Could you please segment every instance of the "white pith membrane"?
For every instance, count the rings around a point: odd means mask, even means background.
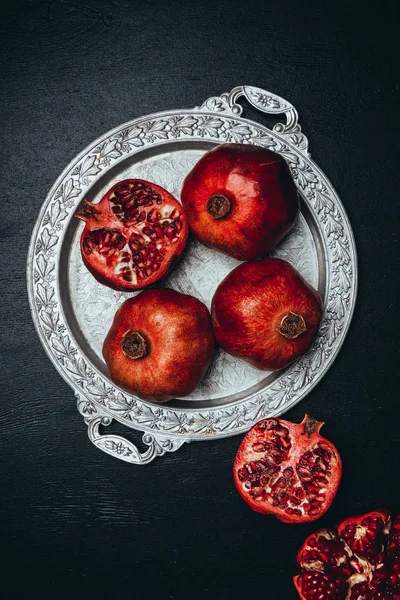
[[[300,517],[304,515],[316,516],[322,511],[326,497],[327,487],[332,474],[332,468],[337,460],[329,445],[316,434],[315,444],[311,440],[306,452],[292,445],[292,437],[288,428],[274,419],[259,422],[249,434],[249,438],[245,443],[247,449],[241,455],[241,467],[237,472],[243,491],[251,496],[255,503],[262,503],[266,501],[273,507],[279,507],[283,512]],[[264,428],[266,421],[268,425]]]
[[[358,520],[349,521],[341,531],[340,537],[336,531],[323,529],[310,536],[299,554],[298,563],[302,571],[300,575],[300,588],[305,599],[360,600],[400,600],[400,576],[394,584],[390,577],[394,564],[399,572],[400,566],[396,557],[400,552],[400,539],[390,538],[391,519],[389,515],[378,516],[377,512]],[[389,547],[390,539],[395,546],[395,551],[390,554],[383,552]],[[396,532],[400,527],[400,518],[396,523]],[[364,551],[364,557],[358,552]]]
[[[95,262],[100,261],[110,268],[116,280],[122,280],[134,286],[139,283],[142,279],[150,277],[159,270],[170,247],[177,242],[183,227],[182,218],[182,209],[163,201],[160,195],[149,185],[144,185],[140,182],[129,184],[120,184],[126,191],[125,197],[117,197],[114,191],[108,200],[113,216],[113,226],[94,229],[86,233],[82,248],[88,258],[90,254],[95,253]],[[96,213],[95,217],[101,224],[101,219]]]

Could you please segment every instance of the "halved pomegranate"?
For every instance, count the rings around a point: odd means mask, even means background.
[[[255,424],[244,437],[237,453],[234,464],[234,482],[241,496],[256,512],[275,515],[279,520],[289,523],[305,523],[321,517],[329,508],[337,492],[341,479],[342,467],[339,453],[333,444],[321,436],[319,432],[323,424],[306,415],[301,425],[277,418],[264,419]]]
[[[99,282],[117,290],[124,291],[141,289],[154,283],[165,275],[181,254],[186,244],[188,232],[187,220],[182,206],[168,191],[153,183],[138,179],[127,179],[114,185],[103,197],[97,205],[86,201],[76,215],[86,222],[80,241],[82,258],[88,269]]]
[[[293,227],[298,217],[300,204],[297,189],[287,164],[282,156],[261,146],[229,143],[220,145],[206,153],[196,164],[184,180],[181,194],[182,204],[186,211],[191,229],[203,244],[219,250],[239,260],[246,260],[259,257],[269,252]]]
[[[163,288],[146,290],[136,296],[125,301],[116,312],[112,325],[103,344],[103,356],[108,367],[111,379],[118,385],[144,399],[162,402],[191,393],[203,377],[212,359],[215,344],[209,311],[201,301],[189,295],[182,294],[172,289]]]
[[[321,529],[307,538],[297,555],[297,562],[301,572],[293,578],[300,597],[304,600],[400,600],[400,514],[396,517],[392,525],[389,511],[379,510],[358,517],[354,517],[344,520],[336,529]]]

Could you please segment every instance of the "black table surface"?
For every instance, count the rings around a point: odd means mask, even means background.
[[[179,600],[189,597],[224,599],[255,597],[294,600],[297,596],[292,583],[296,554],[304,537],[320,526],[332,526],[344,517],[380,507],[399,509],[399,400],[397,377],[399,371],[397,282],[399,273],[398,186],[399,135],[397,126],[399,81],[397,66],[395,3],[311,2],[257,0],[140,2],[125,0],[16,0],[2,4],[1,13],[1,197],[1,417],[0,443],[2,576],[0,590],[1,598],[63,598],[154,597]],[[252,512],[237,494],[232,481],[232,462],[241,437],[191,444],[144,467],[132,466],[98,451],[88,440],[86,426],[77,411],[73,392],[52,366],[39,341],[31,319],[26,290],[26,260],[31,233],[40,208],[55,179],[78,152],[103,133],[135,117],[162,110],[197,106],[207,98],[244,84],[262,87],[290,100],[299,111],[301,125],[309,139],[311,155],[337,189],[353,226],[359,259],[359,291],[354,317],[343,347],[329,372],[304,400],[285,415],[298,422],[306,412],[325,422],[325,435],[336,443],[344,462],[342,485],[330,510],[315,524],[293,526]],[[112,426],[114,432],[127,433],[123,426]]]

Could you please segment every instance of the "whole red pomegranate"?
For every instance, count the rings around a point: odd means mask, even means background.
[[[322,314],[322,303],[319,295],[302,277],[297,270],[284,260],[271,258],[239,264],[219,285],[212,300],[212,316],[215,335],[218,342],[225,351],[248,362],[259,369],[272,370],[282,369],[305,353],[311,345],[318,331]]]
[[[308,537],[298,553],[297,560],[300,573],[293,578],[301,600],[400,600],[400,514],[398,514],[392,524],[389,512],[385,510],[378,510],[361,516],[347,519],[340,524],[337,529],[321,529]]]
[[[141,289],[152,284],[164,276],[183,251],[187,240],[188,231],[187,220],[181,205],[170,193],[158,185],[139,179],[126,179],[113,186],[96,205],[86,200],[76,216],[86,222],[80,241],[81,252],[84,263],[98,281],[114,289],[122,291]]]
[[[206,153],[196,164],[184,180],[181,196],[182,203],[187,213],[190,228],[203,244],[219,250],[239,260],[253,259],[269,252],[291,229],[296,222],[299,211],[299,196],[288,166],[282,156],[263,147],[243,144],[223,144]]]
[[[278,418],[270,418],[259,421],[247,433],[241,443],[234,462],[234,481],[239,493],[254,511],[264,514],[272,514],[285,523],[305,523],[319,518],[328,510],[337,492],[340,483],[342,471],[341,459],[337,450],[332,443],[321,436],[319,432],[323,424],[306,415],[301,424],[297,424]]]
[[[189,295],[184,295],[170,288],[146,290],[124,302],[116,313],[111,327],[104,341],[103,354],[111,379],[118,385],[141,398],[158,402],[162,402],[191,393],[203,377],[212,359],[215,343],[208,309],[201,301]]]

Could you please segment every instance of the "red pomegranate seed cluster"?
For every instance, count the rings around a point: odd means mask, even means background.
[[[132,179],[121,182],[112,188],[96,206],[87,201],[77,215],[87,223],[81,238],[82,256],[89,269],[101,282],[117,289],[141,289],[153,283],[168,271],[171,263],[178,258],[185,246],[187,237],[187,225],[185,213],[177,200],[160,187],[141,180]]]
[[[285,522],[302,522],[311,521],[322,515],[330,505],[338,487],[341,474],[341,462],[336,448],[319,434],[322,424],[306,416],[302,424],[296,424],[280,419],[266,419],[258,423],[248,432],[239,448],[234,465],[234,476],[237,489],[242,496],[255,511],[265,513],[272,513]]]
[[[294,583],[302,600],[400,600],[400,516],[398,514],[392,525],[390,514],[386,511],[377,511],[358,517],[347,519],[340,524],[336,530],[322,529],[308,537],[299,552],[297,560],[301,573],[294,578]]]

